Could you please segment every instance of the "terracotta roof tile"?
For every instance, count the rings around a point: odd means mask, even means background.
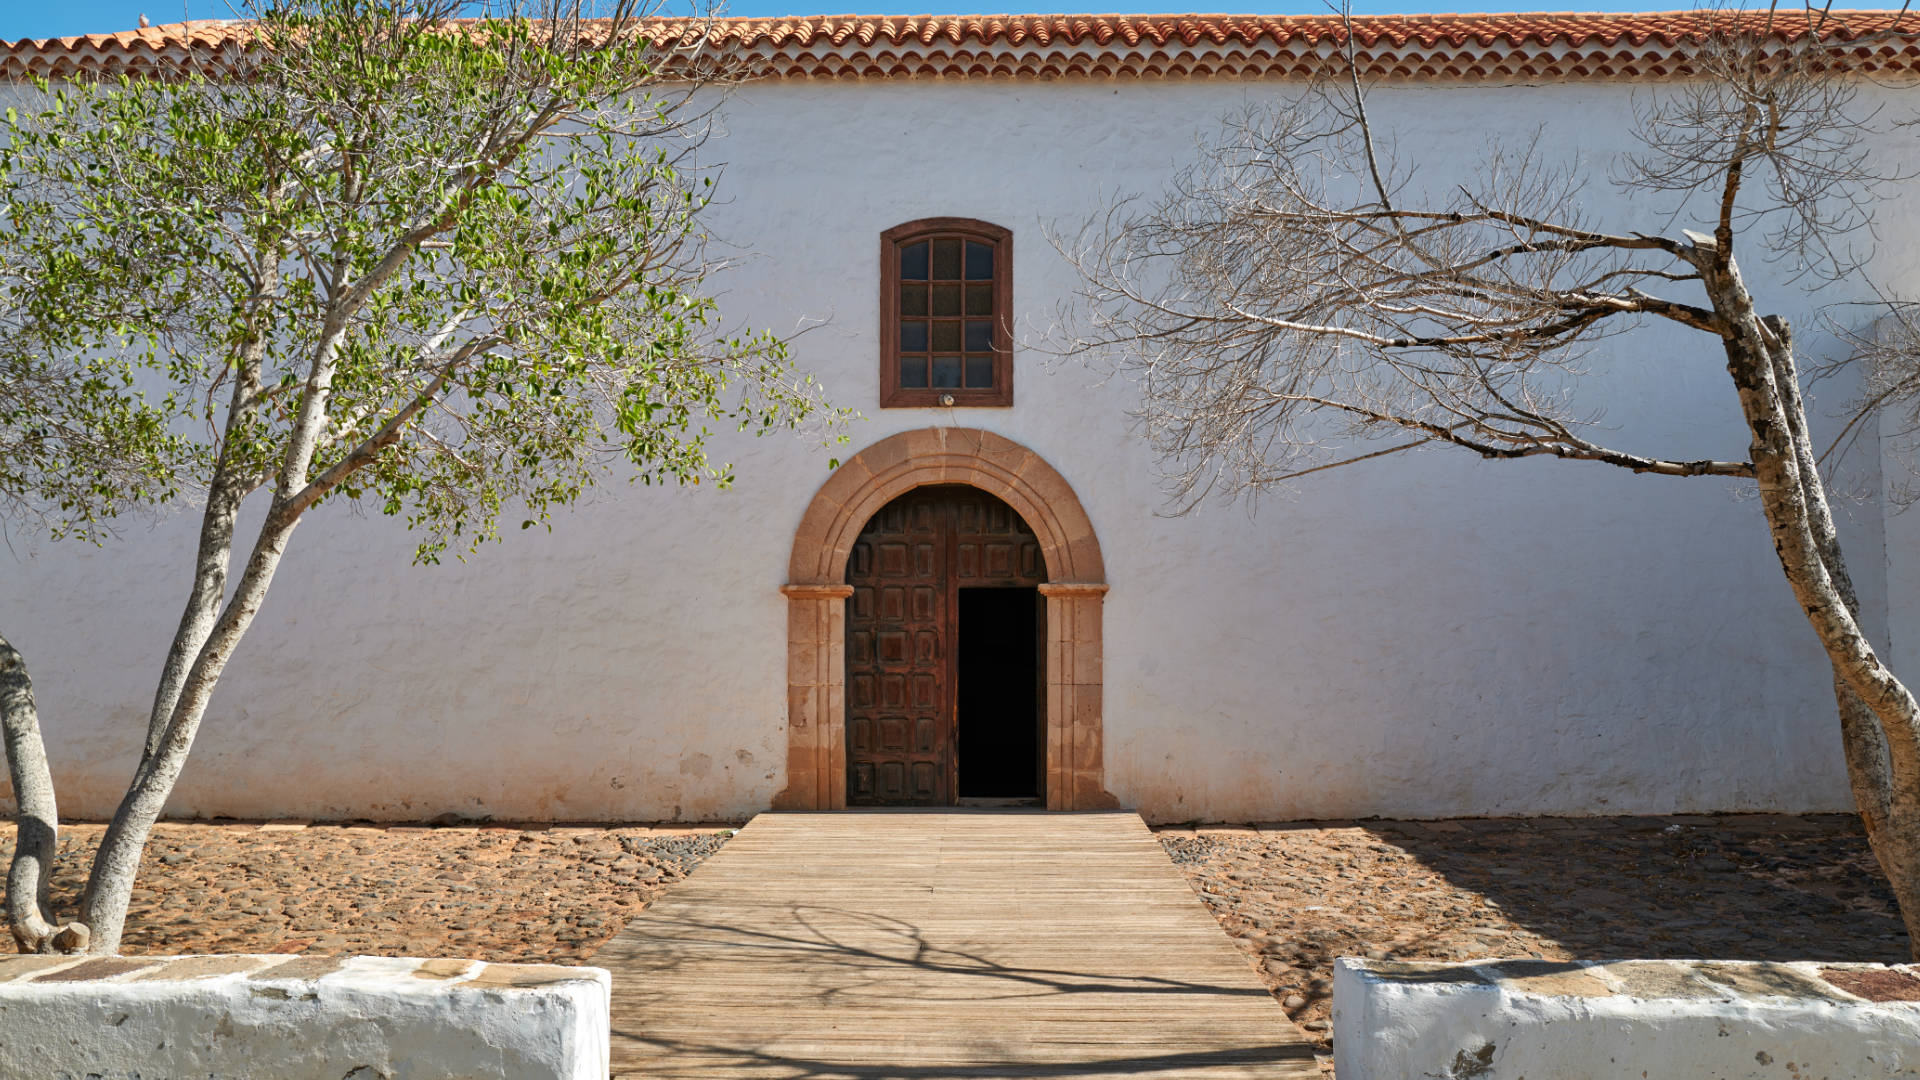
[[[807,79],[1149,77],[1298,78],[1344,70],[1346,29],[1335,16],[1149,15],[862,16],[645,20],[641,31],[660,44],[719,51],[738,59],[757,77]],[[1784,45],[1801,40],[1811,31],[1805,16],[1690,11],[1659,13],[1550,13],[1357,16],[1352,27],[1361,74],[1374,79],[1479,80],[1664,79],[1690,75],[1687,47],[1715,36],[1756,32]],[[141,73],[182,64],[213,67],[238,54],[245,23],[207,19],[109,34],[0,43],[0,77]],[[1900,20],[1892,11],[1842,11],[1822,25],[1822,39],[1845,44],[1870,35],[1876,39],[1836,54],[1863,74],[1920,75],[1920,15]]]

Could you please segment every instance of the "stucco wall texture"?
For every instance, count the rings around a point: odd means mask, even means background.
[[[717,231],[749,256],[720,283],[728,315],[777,332],[824,320],[796,343],[797,361],[864,417],[834,451],[792,437],[720,442],[741,477],[733,490],[656,491],[613,481],[546,531],[517,532],[462,564],[411,566],[412,539],[397,520],[327,506],[299,529],[262,615],[225,676],[170,810],[173,815],[628,820],[738,819],[765,808],[785,783],[786,569],[795,529],[829,463],[898,431],[944,425],[985,428],[1032,448],[1067,477],[1092,518],[1107,565],[1104,684],[1107,789],[1152,820],[1822,810],[1848,806],[1826,665],[1775,564],[1757,503],[1722,480],[1643,477],[1596,465],[1420,453],[1305,478],[1291,495],[1169,518],[1152,457],[1127,418],[1138,393],[1125,377],[1035,349],[1077,280],[1045,232],[1071,233],[1114,194],[1156,191],[1229,112],[1299,87],[1276,82],[905,82],[748,84],[729,99],[707,158],[725,165]],[[182,512],[103,547],[19,542],[0,561],[0,622],[31,663],[66,815],[108,815],[131,772],[161,658],[187,589],[195,515]],[[877,236],[890,225],[935,214],[980,218],[1014,229],[1017,405],[1010,409],[877,409]],[[1605,178],[1643,84],[1382,87],[1371,102],[1420,188],[1443,191],[1462,178],[1493,135],[1539,136],[1543,153],[1593,173],[1585,210],[1609,227],[1677,228],[1647,196],[1623,197]],[[1746,440],[1717,347],[1704,336],[1650,324],[1596,352],[1587,406],[1604,413],[1608,442],[1674,457],[1741,455]],[[1908,677],[1920,676],[1920,524],[1880,513],[1881,463],[1870,449],[1847,460],[1848,481],[1868,494],[1840,507],[1870,626]],[[1782,267],[1750,260],[1747,273],[1816,359],[1838,347],[1817,313],[1863,294],[1857,285],[1808,294]],[[1879,285],[1915,292],[1914,213],[1892,202],[1881,207]],[[1832,423],[1848,388],[1827,382],[1815,403]],[[1881,149],[1910,168],[1912,139],[1901,135]]]

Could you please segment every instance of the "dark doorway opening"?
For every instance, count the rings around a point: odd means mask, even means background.
[[[846,798],[848,807],[1028,801],[1044,793],[1043,694],[1041,615],[1048,607],[1036,594],[1047,573],[1036,536],[1010,505],[983,491],[957,484],[916,488],[886,504],[869,519],[849,555],[845,580],[853,589],[846,602]],[[961,752],[980,764],[962,787],[958,765]],[[959,734],[962,711],[978,714],[980,723],[968,737]],[[979,791],[1018,791],[1017,795],[979,795]]]
[[[958,797],[970,799],[1040,799],[1043,795],[1041,779],[1042,756],[1040,654],[1044,637],[1038,593],[1033,587],[959,588],[956,715]]]

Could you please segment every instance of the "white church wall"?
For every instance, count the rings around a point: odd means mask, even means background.
[[[301,527],[260,619],[225,676],[170,812],[185,815],[683,820],[741,818],[765,807],[785,783],[785,572],[794,530],[829,461],[902,430],[941,425],[984,427],[1031,447],[1068,478],[1091,516],[1108,566],[1104,677],[1107,788],[1154,820],[1840,809],[1848,805],[1823,660],[1775,565],[1757,505],[1721,480],[1638,477],[1601,466],[1424,453],[1306,478],[1294,495],[1167,519],[1150,454],[1125,417],[1137,397],[1125,379],[1020,349],[1013,409],[877,409],[878,233],[932,214],[979,217],[1014,229],[1017,337],[1035,342],[1076,280],[1042,228],[1072,229],[1114,192],[1154,191],[1223,115],[1281,83],[951,82],[761,83],[737,91],[708,157],[726,163],[718,231],[753,254],[722,285],[728,314],[780,332],[824,318],[794,349],[838,403],[862,410],[847,447],[827,450],[790,438],[719,441],[741,477],[733,490],[658,491],[613,482],[545,531],[515,532],[462,565],[409,566],[413,541],[396,520],[326,508]],[[161,654],[184,595],[195,519],[180,513],[99,549],[41,543],[0,557],[0,624],[30,660],[67,815],[109,814],[132,767]],[[1428,188],[1459,181],[1492,130],[1541,134],[1550,155],[1584,152],[1595,174],[1630,143],[1623,123],[1642,85],[1383,88],[1373,104]],[[1675,456],[1738,456],[1746,442],[1718,352],[1705,337],[1649,325],[1598,350],[1591,406],[1605,410],[1609,441]],[[1854,504],[1845,525],[1874,631],[1885,636],[1887,584],[1920,580],[1883,549],[1878,508]],[[1814,312],[1845,295],[1806,296],[1769,265],[1748,272],[1816,354],[1830,348]],[[1588,208],[1602,223],[1656,229],[1667,223],[1595,177]],[[1881,231],[1891,247],[1916,234],[1913,218],[1889,207]]]

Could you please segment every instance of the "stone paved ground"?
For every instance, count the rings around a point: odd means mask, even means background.
[[[138,880],[122,951],[131,954],[218,952],[345,953],[477,958],[495,961],[582,963],[644,905],[719,847],[730,829],[493,827],[467,828],[165,824],[156,829]],[[63,828],[53,896],[58,909],[69,915],[102,827],[79,825]],[[11,859],[13,828],[0,829],[0,859]]]
[[[1617,818],[1468,820],[1433,822],[1295,823],[1234,828],[1159,829],[1163,845],[1290,1014],[1326,1046],[1332,959],[1347,955],[1420,961],[1532,956],[1550,959],[1713,958],[1903,962],[1909,958],[1907,940],[1856,817],[1733,815]]]

